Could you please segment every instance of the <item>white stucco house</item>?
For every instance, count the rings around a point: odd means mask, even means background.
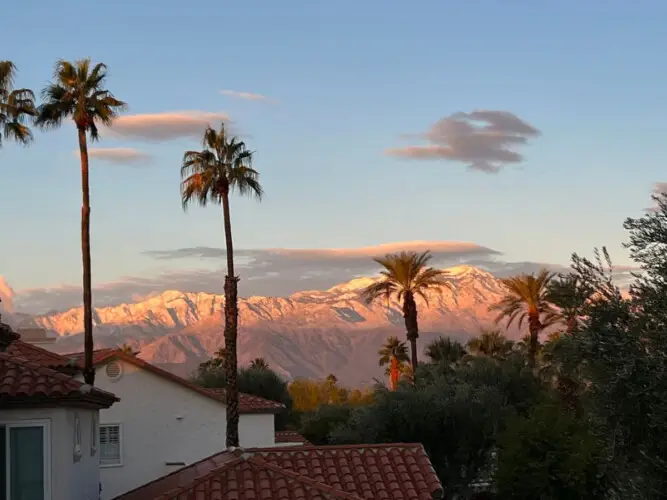
[[[99,442],[99,412],[112,406],[118,399],[112,394],[79,382],[71,376],[24,357],[12,344],[19,343],[19,337],[6,325],[0,322],[0,500],[98,500],[100,491]]]
[[[95,387],[118,395],[120,402],[100,412],[100,460],[102,488],[102,500],[108,500],[176,470],[192,464],[225,448],[226,420],[224,391],[205,389],[133,356],[116,349],[105,349],[94,352],[96,372]],[[283,404],[241,393],[239,430],[240,446],[246,448],[276,446],[276,438],[274,421],[276,413],[284,408]],[[78,353],[64,356],[80,363],[83,355]]]

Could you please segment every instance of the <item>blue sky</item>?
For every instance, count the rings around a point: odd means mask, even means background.
[[[651,185],[664,179],[667,124],[667,35],[663,32],[667,3],[657,1],[533,2],[514,0],[383,2],[244,1],[144,2],[117,0],[109,10],[89,1],[69,0],[66,7],[46,1],[13,3],[6,16],[32,20],[29,31],[22,22],[3,27],[4,46],[3,56],[19,65],[18,84],[39,90],[49,80],[55,60],[90,57],[109,66],[108,88],[129,104],[128,115],[189,110],[226,113],[254,151],[267,195],[263,203],[235,199],[232,205],[235,243],[238,248],[352,248],[411,240],[468,241],[502,252],[505,260],[567,264],[572,250],[586,254],[595,246],[608,245],[617,264],[627,264],[622,221],[650,205]],[[133,147],[152,156],[150,165],[116,165],[93,160],[91,178],[94,281],[96,285],[187,269],[218,269],[216,260],[191,259],[162,261],[140,254],[144,251],[223,246],[220,212],[213,208],[182,213],[179,197],[179,163],[183,151],[199,145],[190,138],[156,142],[115,139],[107,134],[97,147]],[[74,130],[69,125],[56,132],[38,133],[31,148],[6,144],[0,151],[0,210],[4,235],[0,253],[0,273],[17,290],[80,283],[80,175]],[[509,111],[542,133],[515,150],[524,156],[523,162],[494,174],[471,171],[461,162],[404,160],[384,154],[385,149],[409,144],[400,135],[423,133],[442,117],[480,109]],[[278,104],[221,95],[222,89],[261,94],[277,100]]]

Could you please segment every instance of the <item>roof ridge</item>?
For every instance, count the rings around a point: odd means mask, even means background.
[[[312,444],[296,447],[288,445],[269,447],[260,447],[248,448],[243,451],[248,453],[269,453],[275,451],[321,451],[341,449],[375,449],[400,448],[402,449],[417,448],[425,449],[421,443],[401,443],[356,444],[317,445]]]
[[[234,459],[224,463],[210,471],[196,477],[187,484],[185,485],[179,486],[161,494],[161,495],[155,498],[155,500],[165,500],[170,499],[182,493],[195,488],[200,484],[220,474],[226,470],[234,467],[247,461],[243,456],[237,456]]]
[[[273,472],[287,477],[291,479],[302,483],[310,487],[344,500],[365,500],[358,496],[336,488],[293,471],[268,462],[260,456],[250,456],[246,460],[254,466],[269,470]]]
[[[109,351],[108,355],[106,355],[94,362],[95,366],[115,359],[119,359],[149,371],[156,375],[194,391],[205,397],[209,398],[226,405],[226,402],[220,396],[210,389],[199,386],[182,377],[170,372],[136,356],[126,354],[121,349],[115,348],[108,348],[96,351]],[[271,403],[274,408],[265,408],[264,411],[255,411],[259,413],[267,413],[280,411],[286,407],[283,403],[252,395],[240,393],[247,397],[251,397],[267,403]],[[242,412],[245,413],[253,413],[253,411]]]

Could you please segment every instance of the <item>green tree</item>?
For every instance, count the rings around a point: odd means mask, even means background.
[[[225,319],[224,334],[226,354],[225,365],[227,369],[227,432],[226,443],[228,447],[239,445],[238,425],[239,421],[238,392],[236,385],[236,378],[238,366],[237,353],[238,319],[238,278],[235,274],[233,245],[230,208],[230,194],[235,191],[242,195],[246,195],[261,199],[263,190],[259,182],[259,174],[252,166],[253,153],[247,149],[244,142],[235,137],[230,137],[223,123],[218,131],[208,127],[204,134],[202,151],[188,151],[184,153],[181,171],[181,197],[184,210],[191,203],[197,203],[204,208],[209,203],[222,205],[224,229],[226,245],[227,273],[224,284],[225,302]]]
[[[16,66],[10,61],[0,61],[0,147],[2,147],[3,135],[6,140],[10,139],[22,144],[28,144],[33,138],[32,133],[26,123],[29,117],[34,117],[37,113],[35,105],[35,97],[33,93],[30,89],[22,88],[14,88],[14,80],[16,72]]]
[[[513,349],[514,343],[506,338],[499,330],[484,330],[480,335],[469,340],[467,347],[469,352],[474,355],[481,356],[488,356],[494,358],[502,358],[508,355]]]
[[[285,410],[278,413],[275,420],[276,430],[283,430],[291,423],[293,403],[288,387],[288,383],[276,372],[267,367],[246,367],[239,370],[237,377],[237,383],[239,392],[256,396],[273,401],[281,402],[286,406]],[[192,379],[194,383],[203,387],[212,388],[226,388],[226,374],[223,366],[219,364],[215,366],[211,365],[198,371]]]
[[[385,375],[389,375],[390,383],[390,389],[394,391],[397,387],[402,365],[409,361],[409,358],[406,344],[394,336],[389,336],[386,341],[378,352],[380,357],[379,362],[380,367],[388,366]]]
[[[458,362],[467,354],[466,350],[461,343],[448,337],[443,337],[441,336],[427,345],[425,352],[426,356],[434,363],[444,363],[449,364]]]
[[[530,366],[534,366],[538,349],[539,335],[543,330],[554,322],[553,309],[547,297],[549,284],[555,275],[544,269],[537,274],[522,274],[515,277],[505,278],[501,280],[506,290],[506,295],[497,303],[491,306],[489,310],[499,312],[495,322],[506,320],[508,329],[516,320],[520,329],[525,321],[527,323],[530,336],[529,357]]]
[[[529,416],[516,418],[510,422],[508,428],[499,438],[498,462],[495,481],[499,499],[532,500],[536,499],[547,500],[586,500],[590,498],[601,498],[602,488],[598,445],[596,440],[581,423],[555,405],[546,402],[532,410]]]
[[[81,229],[81,239],[83,274],[84,333],[84,365],[83,374],[86,384],[94,385],[95,373],[92,361],[93,345],[92,288],[91,283],[90,208],[88,139],[95,141],[100,140],[98,125],[109,126],[126,105],[105,88],[107,73],[107,66],[99,62],[93,66],[90,59],[82,59],[74,62],[59,60],[56,64],[52,81],[42,91],[42,100],[35,123],[39,127],[47,129],[59,128],[64,120],[72,119],[77,129],[81,167],[82,191]]]
[[[573,333],[578,328],[583,317],[586,305],[591,299],[594,292],[592,284],[585,282],[582,277],[575,274],[570,273],[568,274],[562,274],[550,281],[547,287],[546,300],[554,306],[553,319],[557,322],[562,322],[567,333]]]
[[[362,296],[368,304],[383,297],[388,301],[394,296],[402,305],[403,313],[407,334],[407,339],[411,346],[411,360],[414,373],[416,371],[418,361],[417,342],[419,335],[417,303],[415,299],[419,296],[428,305],[428,291],[440,292],[444,286],[452,286],[445,278],[445,274],[440,270],[427,266],[432,257],[428,250],[422,253],[405,252],[390,254],[373,260],[384,268],[381,272],[381,278],[363,290]]]

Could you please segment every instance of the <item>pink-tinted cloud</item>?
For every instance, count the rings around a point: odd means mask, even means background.
[[[90,157],[104,161],[109,163],[127,165],[144,165],[150,162],[151,158],[149,154],[133,148],[89,148],[88,151]],[[79,155],[79,151],[74,151],[74,155]]]
[[[246,92],[240,92],[232,90],[221,90],[220,92],[222,95],[239,98],[241,99],[255,101],[262,101],[270,103],[277,104],[278,101],[261,94]]]
[[[182,138],[193,138],[200,139],[207,126],[218,127],[220,123],[228,121],[229,117],[226,113],[218,112],[186,111],[148,114],[123,115],[115,119],[110,129],[112,135],[122,138],[152,141],[164,141]]]
[[[424,160],[442,160],[453,161],[467,164],[469,169],[490,173],[498,173],[504,166],[520,163],[524,157],[515,151],[516,147],[526,144],[529,139],[541,135],[539,130],[508,111],[477,110],[470,113],[458,112],[440,120],[432,126],[430,130],[419,136],[427,143],[422,145],[413,145],[385,150],[388,155],[407,159]]]

